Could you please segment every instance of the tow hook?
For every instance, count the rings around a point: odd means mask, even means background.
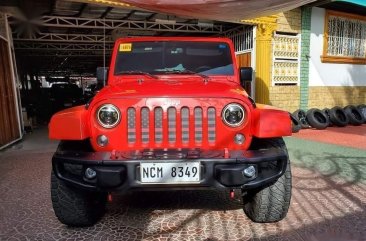
[[[116,150],[112,150],[110,157],[110,159],[115,160],[113,159],[117,159],[117,155]]]
[[[234,199],[235,197],[235,193],[233,189],[231,189],[230,192],[230,199]]]
[[[224,148],[224,158],[227,158],[225,159],[230,158],[230,154],[228,148]]]

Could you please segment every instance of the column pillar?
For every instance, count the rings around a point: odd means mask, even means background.
[[[300,108],[306,110],[308,109],[309,85],[309,69],[310,47],[311,24],[311,7],[302,7],[301,22],[302,29],[301,32],[301,51],[300,74]]]
[[[277,27],[277,15],[273,15],[271,16],[263,17],[250,20],[246,20],[242,22],[257,24],[256,33],[256,37],[255,41],[256,45],[255,54],[256,52],[255,87],[255,98],[256,102],[265,104],[269,104],[269,89],[271,85],[272,58],[272,41],[273,33]]]

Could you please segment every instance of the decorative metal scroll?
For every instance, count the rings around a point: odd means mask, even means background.
[[[366,58],[366,21],[355,19],[351,19],[343,17],[330,15],[328,19],[328,44],[327,55],[330,56],[355,57],[358,58]]]

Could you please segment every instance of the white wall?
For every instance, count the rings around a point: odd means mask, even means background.
[[[335,63],[322,63],[320,57],[323,53],[323,41],[324,25],[325,9],[319,8],[312,8],[311,27],[310,54],[309,77],[309,86],[366,86],[366,65],[339,64]]]

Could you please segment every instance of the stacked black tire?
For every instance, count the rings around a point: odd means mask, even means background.
[[[343,127],[347,125],[353,125],[357,126],[366,123],[366,105],[352,106],[354,105],[349,105],[343,108],[337,106],[330,109],[326,108],[322,110],[315,108],[310,109],[306,112],[300,109],[291,114],[290,112],[292,123],[292,128],[293,132],[297,132],[301,129],[305,129],[311,127],[317,129],[322,130],[330,126],[334,126]]]

